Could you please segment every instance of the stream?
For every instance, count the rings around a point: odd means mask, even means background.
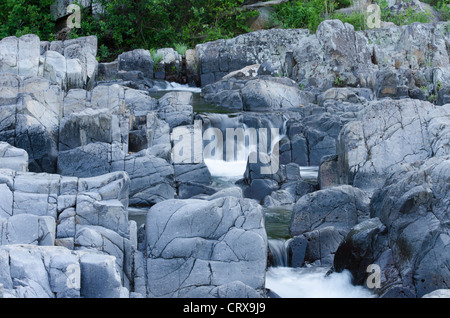
[[[272,208],[264,208],[266,228],[269,246],[272,256],[272,264],[268,269],[266,275],[266,287],[281,298],[370,298],[375,296],[367,288],[353,285],[351,274],[347,271],[326,275],[329,267],[313,266],[298,268],[287,267],[287,243],[290,238],[289,229],[293,205]],[[209,103],[202,99],[200,94],[201,89],[184,85],[168,83],[161,83],[157,89],[151,92],[152,97],[159,98],[169,91],[191,91],[194,96],[194,114],[207,119],[209,127],[218,128],[223,131],[227,128],[245,127],[240,120],[239,116],[217,106]],[[242,178],[246,168],[247,160],[241,160],[231,161],[219,160],[205,156],[204,161],[212,176],[212,186],[219,189],[234,186],[236,181]],[[318,167],[300,167],[300,176],[307,181],[317,181]],[[133,219],[138,222],[138,226],[144,222],[146,212],[131,208],[130,213]]]

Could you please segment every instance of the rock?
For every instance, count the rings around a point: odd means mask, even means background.
[[[449,175],[449,156],[434,158],[425,161],[422,165],[407,169],[394,175],[388,179],[382,190],[377,192],[372,200],[371,213],[382,221],[386,225],[389,235],[389,245],[392,249],[393,260],[400,272],[403,285],[408,287],[416,293],[418,298],[436,289],[446,288],[450,278],[450,272],[443,264],[448,261],[448,256],[444,251],[449,238],[448,230],[440,225],[448,221],[448,190],[443,186],[445,178]]]
[[[23,298],[110,298],[128,297],[128,290],[122,286],[114,258],[108,255],[84,252],[74,252],[63,247],[23,245],[0,246],[0,263],[3,269],[0,273],[0,281],[3,286],[4,297]]]
[[[298,108],[301,104],[305,103],[302,94],[302,92],[294,82],[285,78],[277,78],[263,79],[249,81],[241,90],[244,111],[271,111],[281,109]]]
[[[171,92],[164,95],[159,101],[159,107],[158,114],[160,118],[164,120],[169,124],[170,128],[173,128],[178,126],[189,125],[193,124],[193,96],[191,92]]]
[[[40,42],[39,37],[31,34],[26,34],[28,35],[24,35],[18,39],[18,51],[17,60],[18,72],[17,74],[25,77],[30,76],[37,76],[39,71]]]
[[[153,206],[148,213],[146,222],[147,244],[147,268],[149,297],[188,297],[192,295],[196,297],[209,297],[216,287],[235,281],[239,281],[260,292],[264,287],[264,280],[267,256],[267,241],[261,207],[251,200],[226,197],[211,201],[197,200],[169,200]],[[246,244],[240,244],[244,239]]]
[[[67,84],[67,80],[66,76],[67,72],[67,67],[66,58],[61,54],[55,51],[47,51],[44,56],[43,77],[48,78],[53,84],[57,84],[63,89],[65,89]]]
[[[282,190],[278,190],[274,191],[263,199],[263,206],[268,207],[287,205],[293,204],[295,201],[295,197],[293,197],[289,191],[281,189]]]
[[[187,199],[191,198],[196,199],[198,198],[203,199],[204,196],[209,196],[213,194],[217,191],[215,188],[199,183],[195,182],[186,182],[177,185],[177,191],[178,195],[177,198],[180,199]]]
[[[200,86],[200,82],[198,57],[197,51],[194,49],[188,49],[185,54],[186,66],[186,73],[188,84],[192,85],[193,86]]]
[[[38,216],[30,214],[19,214],[12,216],[7,216],[7,219],[0,218],[1,230],[0,245],[23,244],[43,245],[53,246],[56,237],[55,233],[56,229],[55,218],[48,216]]]
[[[118,57],[119,65],[119,71],[138,71],[142,73],[145,78],[153,79],[153,68],[154,70],[153,60],[149,50],[137,49],[135,50],[123,53]]]
[[[374,69],[371,60],[371,51],[367,44],[367,40],[361,32],[355,32],[352,25],[343,23],[339,20],[328,20],[323,22],[318,26],[316,34],[300,41],[301,45],[297,44],[293,49],[293,56],[295,63],[292,73],[293,79],[299,82],[306,81],[311,78],[321,78],[325,81],[319,88],[323,90],[330,88],[332,84],[337,79],[342,82],[346,86],[356,86],[359,82],[359,78],[352,74],[359,74],[362,76]]]
[[[337,229],[349,230],[353,226],[367,218],[369,214],[369,204],[370,200],[368,194],[361,190],[350,186],[344,185],[345,186],[334,187],[314,192],[301,197],[295,204],[291,219],[290,230],[291,235],[295,236],[328,226],[333,226]]]
[[[328,156],[322,157],[321,163],[319,167],[318,182],[319,180],[319,187],[321,190],[325,189],[329,187],[338,186],[340,181],[339,182],[338,161],[338,157],[339,156],[335,155]]]
[[[257,75],[261,75],[258,72],[260,68],[261,64],[253,64],[255,65],[250,65],[243,68],[243,69],[231,72],[223,77],[223,80],[226,80],[233,77],[233,78],[240,79],[249,79],[256,76]]]
[[[119,62],[120,61],[116,60],[115,61],[107,63],[99,63],[98,66],[98,79],[101,81],[116,80],[118,75],[119,69]]]
[[[290,49],[291,45],[297,42],[299,38],[306,37],[310,32],[306,30],[293,30],[273,29],[271,30],[263,30],[241,35],[235,38],[227,40],[221,40],[200,44],[195,47],[198,55],[198,62],[202,87],[220,80],[228,73],[239,70],[247,66],[267,62],[271,63],[274,69],[278,70],[281,74],[284,69],[284,61],[285,55]]]
[[[80,293],[86,298],[125,298],[129,297],[127,288],[122,287],[119,274],[115,266],[115,259],[111,256],[87,253],[80,257],[80,265],[82,274],[81,277],[81,288]]]
[[[28,155],[26,151],[22,149],[16,148],[4,142],[0,142],[0,169],[11,169],[17,171],[24,172],[28,172]]]
[[[440,289],[436,290],[421,297],[424,298],[450,298],[450,290],[448,289]]]
[[[154,156],[150,154],[149,150],[145,150],[136,154],[127,156],[125,159],[124,169],[130,177],[130,205],[141,206],[147,206],[169,199],[173,199],[175,194],[174,175],[174,171],[172,165],[165,160]]]
[[[0,42],[0,69],[1,73],[9,73],[13,74],[18,75],[18,66],[17,62],[18,50],[18,41],[17,37],[12,36],[3,38]]]
[[[259,153],[259,162],[254,163],[249,159],[247,162],[247,166],[244,173],[243,184],[243,192],[245,197],[254,199],[260,201],[273,192],[273,191],[278,190],[281,184],[285,179],[285,177],[280,169],[278,169],[276,159],[264,153]],[[250,154],[249,158],[256,157],[256,153]],[[276,171],[273,170],[274,162],[276,167]],[[263,162],[272,164],[269,166]]]
[[[427,102],[415,100],[406,100],[398,101],[387,99],[373,102],[360,113],[358,120],[348,123],[341,132],[338,145],[339,165],[343,175],[341,182],[352,184],[357,187],[371,191],[383,185],[385,177],[399,169],[399,165],[426,159],[433,156],[441,156],[449,153],[448,144],[448,131],[447,127],[449,122],[449,106],[437,107]]]
[[[5,94],[2,100],[1,112],[4,119],[0,126],[1,131],[0,135],[2,140],[15,147],[23,149],[28,153],[29,170],[38,172],[42,171],[55,172],[57,152],[58,121],[61,104],[61,91],[56,85],[52,85],[48,80],[37,77],[29,77],[25,79],[14,75],[6,74],[0,74],[0,83],[4,85],[1,89]]]
[[[58,173],[69,176],[87,177],[98,176],[112,172],[111,165],[111,145],[104,143],[91,143],[76,148],[60,152],[58,156]]]
[[[111,85],[100,85],[95,87],[91,92],[90,107],[96,109],[107,109],[112,112],[118,114],[122,114],[125,110],[125,106],[126,106],[124,101],[125,97],[125,91],[124,87],[117,84]]]
[[[97,71],[98,63],[96,59],[97,49],[97,38],[93,36],[86,37],[64,41],[45,42],[41,42],[38,36],[29,34],[19,38],[13,37],[9,37],[0,41],[0,58],[2,66],[0,70],[0,73],[8,73],[26,77],[40,76],[49,80],[52,84],[56,84],[65,90],[69,88],[79,88],[92,89],[95,79]]]
[[[87,110],[77,113],[73,113],[63,119],[60,125],[60,145],[59,147],[60,151],[70,150],[81,146],[85,146],[92,143],[104,143],[111,144],[114,142],[121,143],[120,126],[119,118],[104,109],[100,110],[87,109]]]
[[[157,50],[156,54],[160,56],[161,60],[158,65],[155,65],[155,69],[154,78],[164,80],[171,82],[177,82],[179,83],[183,81],[182,75],[183,73],[183,57],[176,51],[172,48],[162,48]]]
[[[174,164],[174,179],[177,185],[178,198],[183,199],[187,199],[200,194],[204,194],[209,195],[213,194],[217,191],[207,185],[211,185],[211,175],[207,166],[203,163],[198,164]]]
[[[313,264],[319,266],[328,266],[333,265],[334,255],[346,235],[347,231],[342,229],[337,229],[331,226],[305,233],[292,239],[288,243],[289,262],[292,267],[301,267],[307,264]]]
[[[245,284],[240,281],[235,281],[223,284],[211,290],[212,297],[217,298],[261,298],[261,294],[253,288]]]
[[[70,89],[65,96],[63,100],[62,117],[67,117],[73,113],[77,113],[86,110],[86,100],[90,99],[90,95],[87,90],[81,89]]]
[[[382,297],[421,297],[435,290],[447,287],[450,276],[448,269],[443,264],[448,261],[448,256],[444,249],[450,237],[447,228],[441,225],[448,220],[448,190],[442,185],[449,173],[449,157],[445,156],[410,165],[405,164],[402,170],[398,171],[388,178],[383,187],[374,194],[371,204],[371,219],[358,225],[350,231],[347,237],[336,253],[334,265],[336,270],[347,269],[352,272],[356,283],[363,284],[367,277],[366,267],[370,264],[376,264],[380,266],[382,275],[379,288],[375,292]]]
[[[47,247],[28,245],[9,245],[7,246],[0,246],[0,263],[3,269],[0,273],[0,281],[4,287],[4,297],[23,298],[80,298],[80,278],[81,274],[78,255],[69,250],[61,247]]]
[[[203,163],[198,164],[174,164],[174,169],[175,181],[181,183],[185,182],[194,181],[198,183],[207,185],[211,183],[211,175],[207,166]]]
[[[9,170],[1,170],[1,187],[5,200],[9,200],[10,208],[2,207],[1,217],[6,218],[10,225],[11,239],[14,225],[23,223],[20,218],[28,217],[28,223],[29,230],[16,232],[20,234],[29,233],[33,239],[24,243],[29,244],[36,242],[53,245],[55,229],[55,220],[58,220],[56,230],[59,238],[64,238],[61,233],[70,234],[73,238],[76,228],[69,230],[67,220],[77,218],[77,224],[102,226],[117,232],[128,238],[128,215],[127,211],[128,203],[129,178],[125,173],[119,172],[93,178],[81,179],[56,175],[16,172]],[[65,231],[59,231],[58,225],[63,225]],[[53,222],[46,217],[53,217]],[[35,215],[39,218],[31,218]]]
[[[115,263],[114,270],[118,271],[120,287],[115,295],[125,296],[123,287],[129,288],[135,285],[135,277],[139,289],[136,291],[142,292],[142,272],[138,269],[144,266],[138,260],[144,261],[137,250],[137,228],[128,219],[128,209],[130,182],[127,172],[118,172],[91,178],[64,177],[56,175],[15,172],[11,170],[1,170],[0,189],[10,208],[5,205],[0,206],[0,244],[7,244],[11,246],[16,244],[51,245],[63,246],[69,249],[110,255]],[[96,288],[89,292],[98,292]]]
[[[156,110],[158,107],[158,101],[150,96],[149,96],[147,92],[141,90],[137,90],[129,88],[125,89],[125,100],[127,107],[134,116],[146,116],[150,112]]]
[[[386,228],[382,223],[379,218],[371,218],[352,227],[339,247],[336,252],[334,260],[334,270],[340,272],[344,269],[349,270],[352,274],[355,284],[364,284],[368,276],[366,269],[370,264],[374,264],[375,260],[380,257],[385,249],[387,249]],[[387,266],[381,273],[388,276],[390,272]],[[384,280],[389,277],[385,276]]]
[[[233,77],[227,77],[220,81],[204,87],[202,92],[205,99],[229,110],[239,110],[259,112],[267,112],[280,110],[297,109],[303,104],[308,104],[311,100],[309,93],[301,91],[297,84],[288,78],[284,78],[267,76],[255,76],[247,79],[237,79]]]
[[[236,186],[232,187],[231,187],[218,191],[215,193],[209,196],[208,200],[210,201],[213,200],[220,198],[227,197],[231,196],[239,199],[243,198],[243,193],[241,188]]]
[[[449,104],[450,102],[450,86],[446,85],[440,89],[438,93],[437,98],[436,104],[438,105],[442,105]]]

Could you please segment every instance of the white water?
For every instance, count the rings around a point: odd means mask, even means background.
[[[245,171],[247,162],[246,160],[234,161],[229,162],[224,160],[218,160],[205,158],[204,161],[210,172],[212,177],[222,177],[230,179],[236,179],[236,181],[241,178],[242,178]]]
[[[283,298],[373,298],[374,296],[369,290],[361,286],[354,286],[351,281],[351,275],[347,270],[340,273],[333,273],[326,277],[325,275],[328,269],[323,267],[301,268],[275,267],[270,267],[266,275],[266,287],[278,295]]]
[[[270,240],[271,247],[278,266],[269,268],[266,275],[266,288],[270,289],[281,297],[286,298],[365,298],[374,297],[370,291],[360,286],[354,286],[351,282],[351,274],[345,271],[341,273],[334,273],[325,277],[328,268],[319,267],[303,268],[292,268],[286,267],[287,261],[286,245],[284,240]],[[209,158],[207,156],[203,159],[213,178],[224,186],[232,186],[234,182],[243,177],[246,168],[247,160],[239,160],[231,162]],[[207,114],[214,122],[213,126],[226,130],[224,128],[235,128],[242,125],[239,118],[232,118],[227,115],[221,114]],[[166,82],[156,87],[159,91],[190,91],[196,93],[202,92],[200,88]],[[317,180],[318,167],[300,167],[300,174],[303,179],[308,180]],[[272,141],[269,152],[274,146],[283,136],[286,130],[283,126],[280,136],[277,140]]]
[[[152,90],[157,91],[187,91],[195,93],[201,93],[202,89],[199,87],[193,87],[186,84],[180,84],[175,82],[159,81],[155,81]]]

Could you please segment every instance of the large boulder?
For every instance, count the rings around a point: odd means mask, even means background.
[[[446,185],[449,175],[450,160],[448,156],[437,158],[432,158],[416,164],[405,165],[403,169],[389,177],[383,187],[374,194],[371,205],[371,218],[370,223],[362,223],[352,229],[345,240],[336,253],[334,265],[337,270],[347,269],[351,271],[357,283],[363,284],[367,277],[366,267],[371,264],[376,264],[380,266],[382,275],[380,289],[376,290],[379,295],[386,297],[420,297],[435,290],[448,287],[450,280],[450,271],[445,264],[449,262],[449,255],[447,251],[450,235],[447,224],[449,219],[449,189]]]
[[[224,289],[227,284],[234,281],[238,281],[248,286],[253,292],[244,294],[255,295],[256,291],[261,294],[264,288],[267,254],[267,241],[262,210],[260,206],[251,200],[232,197],[223,197],[211,201],[197,200],[169,200],[153,206],[148,213],[146,222],[148,297],[210,297],[215,295],[216,288]],[[231,297],[235,294],[225,294]]]
[[[288,66],[285,62],[285,57],[288,52],[291,51],[290,47],[301,39],[309,36],[309,30],[294,29],[290,30],[276,29],[270,30],[263,30],[241,35],[235,38],[227,40],[218,40],[197,45],[196,49],[198,57],[198,64],[202,87],[220,80],[228,73],[239,70],[247,66],[269,62],[278,73],[289,72]]]
[[[28,170],[28,155],[26,151],[22,149],[16,148],[12,146],[5,142],[0,142],[0,169],[11,169],[16,171],[27,172]]]
[[[398,169],[403,163],[411,163],[433,157],[445,155],[450,153],[449,143],[450,105],[439,107],[435,106],[429,102],[409,99],[399,100],[384,99],[376,102],[371,102],[369,107],[364,108],[360,113],[357,120],[351,122],[344,127],[340,134],[338,147],[339,163],[342,174],[342,182],[352,184],[356,187],[372,191],[382,186],[386,178]]]
[[[13,37],[8,37],[0,41],[0,60],[1,64],[0,73],[8,73],[25,77],[38,76],[48,79],[52,84],[56,84],[65,90],[69,88],[81,88],[92,89],[97,73],[98,63],[96,59],[97,51],[97,38],[93,36],[86,37],[64,41],[45,42],[41,42],[38,36],[29,34],[19,38]]]
[[[16,245],[0,246],[0,283],[3,287],[3,297],[10,298],[116,298],[129,296],[129,290],[122,285],[114,257],[98,253],[90,253],[82,251],[74,252],[63,247],[51,246],[37,246],[25,245]]]
[[[346,185],[332,187],[307,194],[299,199],[295,205],[291,218],[290,231],[291,235],[296,236],[308,232],[329,226],[333,226],[338,229],[348,230],[355,225],[369,217],[369,205],[370,201],[369,194],[357,188]]]
[[[142,282],[142,274],[139,269],[143,267],[143,254],[137,250],[137,229],[136,224],[128,219],[128,207],[130,188],[130,180],[126,172],[117,172],[91,178],[80,178],[56,175],[19,172],[4,169],[0,171],[0,192],[4,202],[0,206],[0,245],[11,246],[19,244],[46,246],[61,246],[70,250],[106,254],[110,256],[109,260],[99,259],[99,267],[108,267],[102,263],[115,263],[114,269],[119,277],[118,281],[120,285],[140,294],[146,294]],[[118,296],[123,288],[119,288],[111,294]],[[92,286],[94,292],[99,288]]]
[[[159,105],[158,114],[160,118],[164,120],[169,124],[170,128],[174,128],[174,127],[193,124],[193,94],[190,92],[171,92],[164,95],[159,101]]]
[[[331,87],[337,80],[341,85],[354,86],[361,82],[360,77],[371,71],[374,67],[371,61],[371,49],[365,36],[360,32],[355,32],[354,28],[351,24],[343,23],[339,20],[328,20],[323,22],[318,26],[316,34],[299,41],[293,50],[294,69],[293,67],[292,77],[299,82],[308,83],[309,80],[314,79],[318,87],[324,90]]]
[[[205,99],[228,110],[233,111],[242,110],[240,111],[266,112],[281,110],[297,109],[313,101],[313,97],[307,92],[302,91],[294,81],[285,77],[260,76],[256,76],[248,79],[243,79],[227,78],[215,83],[203,87],[202,92]]]
[[[60,113],[62,93],[59,87],[40,77],[31,77],[23,78],[16,75],[0,73],[0,90],[2,93],[2,98],[0,98],[0,112],[3,119],[0,125],[0,139],[15,147],[23,149],[28,153],[29,169],[36,172],[56,172],[56,167],[58,128],[58,124]]]
[[[118,65],[119,71],[137,71],[141,72],[144,77],[149,79],[153,78],[154,63],[151,55],[149,50],[137,49],[135,50],[123,53],[118,57],[119,67]]]
[[[302,267],[306,265],[329,266],[333,265],[334,255],[348,232],[344,229],[339,229],[332,226],[327,226],[292,238],[287,242],[288,256],[288,264],[292,267]]]

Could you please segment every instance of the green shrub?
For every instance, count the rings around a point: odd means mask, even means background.
[[[308,1],[298,0],[294,0],[275,6],[275,11],[272,16],[274,24],[280,25],[284,28],[306,28],[314,32],[315,32],[320,23],[325,20],[324,14],[327,10],[332,9],[334,10],[334,4],[331,5],[331,1],[315,0]]]
[[[90,13],[91,8],[83,8],[81,29],[74,30],[78,36],[97,35],[99,40],[99,45],[104,44],[109,50],[111,60],[121,52],[138,48],[146,49],[168,47],[174,47],[176,43],[184,43],[178,47],[183,52],[185,47],[192,47],[201,42],[216,40],[220,38],[229,38],[250,31],[246,24],[248,18],[258,13],[251,11],[244,11],[239,9],[244,0],[93,0],[98,2],[105,8],[104,13],[97,17],[93,17]]]
[[[180,43],[176,43],[174,48],[177,52],[179,54],[183,56],[185,55],[187,50],[188,50],[188,46],[185,44]]]
[[[351,14],[348,14],[336,13],[333,15],[333,19],[338,19],[342,21],[344,23],[348,23],[354,26],[355,30],[358,31],[367,29],[367,22],[366,24],[367,15],[363,13],[359,12],[355,12]]]
[[[55,24],[53,20],[53,17],[50,12],[50,6],[53,4],[54,0],[0,0],[0,39],[9,36],[15,36],[19,37],[26,34],[35,34],[39,36],[41,40],[53,40],[53,35]]]
[[[450,0],[441,0],[436,4],[436,8],[439,13],[441,16],[441,20],[448,21],[450,20]]]
[[[376,3],[380,6],[381,10],[381,21],[388,22],[392,22],[397,25],[408,25],[415,22],[428,23],[431,21],[432,16],[432,12],[415,12],[413,8],[407,8],[404,12],[400,13],[392,13],[389,9],[387,0],[376,0]]]
[[[164,57],[163,56],[160,52],[159,54],[156,49],[151,49],[150,51],[154,65],[155,70],[156,69],[161,61],[162,61]]]

